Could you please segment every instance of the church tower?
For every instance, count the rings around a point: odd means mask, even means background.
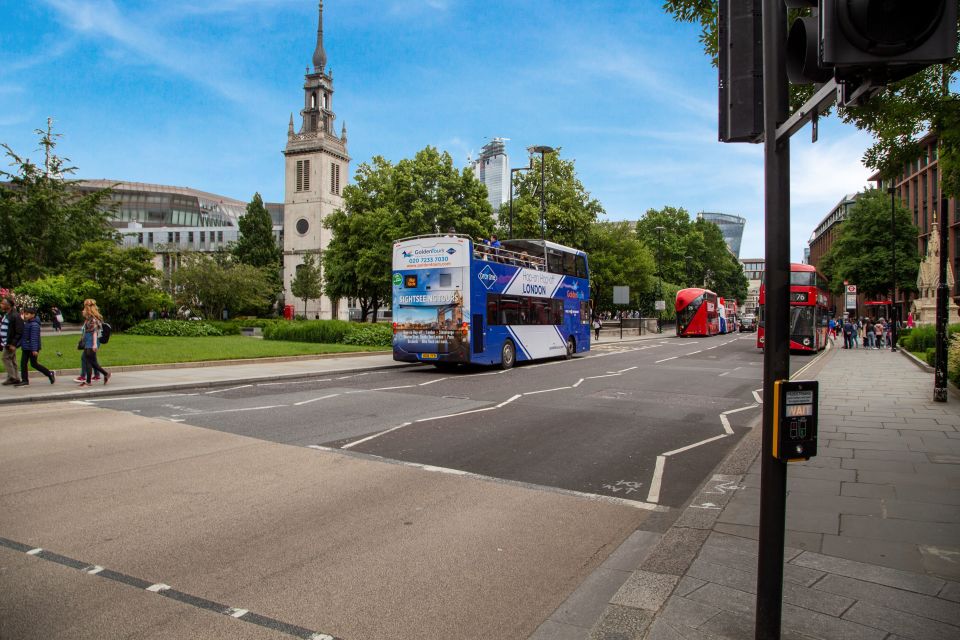
[[[342,190],[350,173],[345,124],[339,136],[334,131],[335,114],[332,110],[333,82],[332,71],[327,68],[327,59],[323,44],[323,0],[319,4],[319,17],[316,46],[312,59],[312,70],[307,67],[304,85],[304,106],[301,112],[299,132],[295,130],[294,118],[291,113],[285,151],[285,182],[283,275],[286,304],[293,304],[297,314],[303,313],[303,302],[291,294],[291,282],[305,253],[322,251],[329,245],[331,231],[323,227],[324,218],[343,206]],[[308,318],[348,318],[346,301],[335,302],[323,297],[307,302],[306,313]]]

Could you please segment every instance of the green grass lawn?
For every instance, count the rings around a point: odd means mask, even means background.
[[[114,334],[98,353],[100,363],[105,367],[114,366],[270,357],[368,351],[389,351],[389,347],[366,347],[351,345],[271,341],[241,336],[179,338]],[[47,334],[42,337],[41,363],[51,368],[78,368],[80,364],[80,352],[76,348],[80,335],[53,335]],[[62,352],[62,357],[57,357],[56,352]]]

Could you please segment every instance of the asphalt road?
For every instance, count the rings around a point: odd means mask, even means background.
[[[619,544],[653,514],[684,503],[760,412],[753,392],[760,387],[761,357],[748,334],[696,340],[666,339],[598,346],[586,357],[521,366],[506,372],[479,370],[445,373],[426,366],[275,384],[265,383],[183,393],[93,399],[24,407],[18,418],[0,426],[0,638],[206,637],[260,637],[415,638],[526,638]],[[91,576],[76,568],[96,565],[108,570]]]

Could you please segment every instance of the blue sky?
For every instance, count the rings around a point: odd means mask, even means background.
[[[325,47],[334,76],[336,127],[346,121],[353,169],[378,154],[396,162],[429,144],[449,152],[459,166],[490,137],[507,136],[512,167],[526,165],[525,148],[539,143],[562,148],[563,157],[575,159],[579,178],[612,219],[638,219],[648,208],[668,205],[738,214],[747,217],[741,257],[763,256],[762,148],[758,145],[717,143],[716,72],[701,51],[695,26],[678,24],[662,12],[660,0],[565,0],[326,0],[324,11]],[[0,139],[21,153],[38,158],[34,133],[51,115],[62,137],[59,150],[79,168],[78,176],[187,186],[245,200],[258,190],[267,201],[283,201],[283,150],[290,113],[301,109],[303,75],[315,45],[317,3],[313,0],[30,0],[0,0],[4,30],[0,42]],[[863,189],[870,174],[859,161],[871,138],[834,118],[821,122],[819,143],[810,145],[808,129],[793,138],[791,242],[793,257],[798,260],[813,228],[845,194]]]

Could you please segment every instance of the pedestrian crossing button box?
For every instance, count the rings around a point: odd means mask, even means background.
[[[785,462],[808,460],[817,454],[818,394],[818,381],[800,381],[780,380],[775,382],[773,457]]]

